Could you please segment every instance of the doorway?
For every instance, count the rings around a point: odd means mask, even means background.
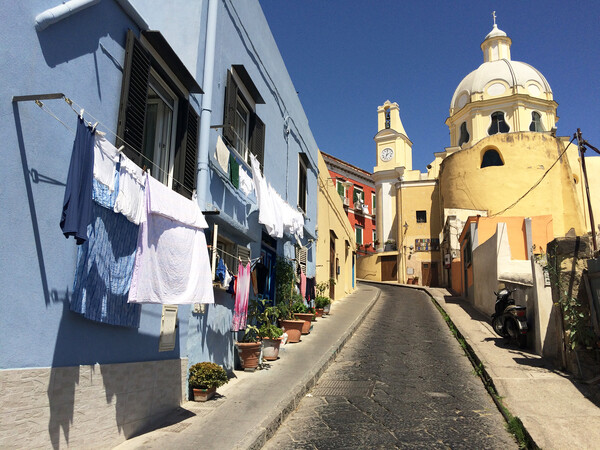
[[[397,281],[397,257],[394,255],[390,256],[381,256],[381,276],[382,281]]]
[[[423,262],[421,266],[421,270],[423,281],[423,286],[436,287],[439,285],[438,276],[438,262]]]

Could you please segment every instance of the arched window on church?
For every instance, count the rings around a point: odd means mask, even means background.
[[[465,121],[461,124],[460,131],[460,137],[458,142],[458,146],[460,146],[465,143],[466,143],[470,140],[470,136],[467,129],[467,125]]]
[[[498,111],[491,114],[491,125],[488,130],[488,135],[493,135],[499,133],[508,133],[510,128],[506,122],[504,116],[504,112]]]
[[[482,160],[480,168],[483,168],[491,166],[503,166],[504,163],[500,155],[497,150],[493,149],[488,149],[484,154]]]
[[[390,110],[389,108],[385,110],[385,128],[388,129],[390,128],[391,124]]]
[[[532,121],[529,127],[530,132],[531,131],[538,132],[543,132],[544,130],[541,121],[541,115],[537,112],[533,111],[535,112],[532,112]]]

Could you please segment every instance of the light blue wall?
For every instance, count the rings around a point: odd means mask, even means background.
[[[2,210],[0,217],[0,330],[0,368],[40,367],[164,359],[180,357],[180,348],[186,348],[188,306],[180,309],[180,338],[175,351],[158,353],[161,306],[143,305],[140,329],[131,329],[95,323],[69,311],[68,303],[74,276],[76,249],[73,239],[65,240],[59,227],[64,189],[74,135],[59,122],[38,108],[33,102],[11,103],[11,96],[63,92],[112,130],[116,129],[127,28],[137,29],[112,0],[106,0],[57,23],[38,33],[33,26],[37,14],[61,3],[57,1],[29,0],[25,2],[6,2],[3,6],[3,25],[0,29],[0,127],[3,161],[0,165],[0,203]],[[75,130],[76,115],[63,100],[49,100],[44,102],[70,129]]]
[[[0,48],[3,63],[0,68],[0,131],[3,138],[3,163],[0,167],[0,200],[3,210],[0,221],[0,284],[3,288],[0,304],[0,368],[19,368],[136,361],[188,357],[191,363],[210,359],[232,370],[235,359],[233,342],[236,336],[230,331],[234,298],[222,291],[216,292],[216,304],[208,306],[204,314],[193,314],[190,307],[180,307],[177,348],[171,352],[157,353],[161,306],[143,305],[140,329],[129,329],[95,323],[69,311],[69,296],[72,288],[76,253],[74,241],[65,239],[58,227],[73,136],[62,124],[42,111],[31,101],[12,107],[11,96],[39,93],[63,92],[112,130],[116,130],[127,28],[138,29],[113,0],[105,0],[38,33],[34,27],[34,16],[60,2],[33,0],[27,2],[11,2],[3,7],[4,25],[0,31]],[[293,207],[297,204],[298,154],[305,151],[313,168],[308,170],[307,218],[303,245],[315,238],[317,186],[317,148],[301,104],[257,0],[239,1],[219,0],[215,76],[211,125],[222,124],[227,70],[234,64],[243,64],[266,102],[255,110],[266,125],[264,176]],[[152,29],[160,30],[202,86],[207,0],[165,2],[134,0],[133,4]],[[227,181],[226,175],[217,171],[213,154],[220,128],[210,131],[210,186],[207,198],[221,213],[217,216],[206,216],[210,224],[218,223],[220,234],[241,245],[249,246],[254,257],[260,252],[261,230],[254,196],[247,198]],[[49,100],[44,103],[71,129],[75,130],[76,116],[62,100]],[[277,254],[294,257],[294,240],[288,236],[278,241]],[[309,251],[308,274],[314,274],[314,251]],[[202,95],[196,95],[192,102],[198,111]],[[284,126],[287,115],[291,132],[286,136]]]

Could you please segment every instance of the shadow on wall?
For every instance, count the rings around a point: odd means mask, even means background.
[[[236,334],[231,329],[235,300],[233,296],[219,288],[215,288],[215,304],[206,305],[205,313],[192,313],[189,322],[188,352],[190,365],[198,362],[209,361],[222,365],[229,373],[233,372],[235,365],[235,346]]]
[[[66,360],[91,360],[109,361],[112,353],[126,360],[143,359],[143,353],[149,349],[158,350],[159,341],[157,336],[145,335],[134,329],[92,322],[69,310],[68,291],[63,300],[63,313],[59,326],[53,362],[47,388],[49,412],[48,433],[53,449],[59,449],[61,444],[73,447],[90,446],[90,439],[102,446],[110,447],[148,427],[156,419],[180,406],[183,399],[183,390],[186,374],[185,360],[179,358],[179,337],[173,351],[159,354],[172,359],[96,364],[89,362],[85,365],[63,365]],[[142,357],[135,352],[138,348]],[[120,346],[121,352],[115,351]]]

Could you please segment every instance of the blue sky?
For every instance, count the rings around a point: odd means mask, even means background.
[[[287,0],[259,0],[299,96],[320,149],[371,172],[375,163],[375,146],[373,137],[377,131],[376,108],[388,99],[398,103],[404,127],[413,144],[413,168],[423,170],[433,158],[433,154],[449,146],[449,132],[445,122],[453,93],[460,81],[483,62],[480,44],[492,27],[492,10],[496,11],[498,26],[512,39],[511,58],[534,65],[548,80],[558,105],[558,135],[572,135],[578,127],[591,144],[600,149],[600,1],[495,1]]]

